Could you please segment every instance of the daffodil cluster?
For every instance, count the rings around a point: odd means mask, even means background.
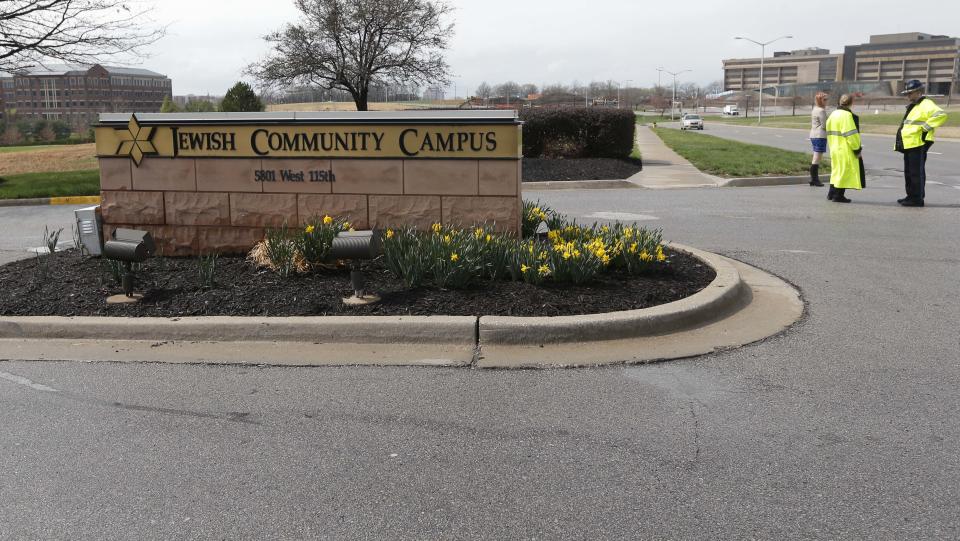
[[[308,220],[300,235],[294,239],[296,249],[309,266],[327,263],[328,258],[333,241],[337,234],[344,231],[353,231],[352,225],[346,220],[326,215],[322,217],[315,217]]]

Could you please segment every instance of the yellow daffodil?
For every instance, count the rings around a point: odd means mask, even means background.
[[[657,254],[657,261],[659,262],[663,262],[667,259],[665,255],[662,252]]]
[[[450,260],[453,262],[457,262],[460,258],[458,254],[457,253],[453,253],[452,255],[451,253]]]
[[[563,252],[562,256],[564,260],[569,260],[572,256],[571,252],[567,251]]]
[[[448,234],[443,237],[443,240],[445,244],[450,244],[452,241],[452,236]]]
[[[645,250],[641,251],[640,256],[641,261],[647,262],[652,260],[652,256]]]
[[[538,270],[539,274],[542,276],[546,276],[550,274],[550,268],[546,265],[541,265]]]
[[[480,239],[483,235],[484,231],[482,230],[484,229],[478,228],[476,230],[475,228],[474,234],[476,239]]]
[[[488,243],[492,241],[492,235],[488,234],[487,233],[485,240]]]
[[[442,227],[440,223],[434,223],[432,226],[432,230],[435,234],[439,234],[441,232],[442,228]]]
[[[305,229],[305,233],[310,234],[312,234],[315,230],[315,226],[311,225],[308,225]]]
[[[526,265],[521,265],[521,267],[520,269],[522,273],[525,273],[529,271],[530,269],[530,267]]]
[[[393,230],[392,229],[388,229],[386,232],[386,238],[389,239],[393,238],[395,234]]]
[[[329,216],[324,216],[323,220],[323,224],[325,225],[329,225],[333,223],[333,218]]]

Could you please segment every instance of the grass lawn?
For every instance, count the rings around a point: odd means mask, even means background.
[[[28,145],[26,146],[0,146],[0,154],[5,153],[25,152],[29,152],[42,150],[59,147],[63,145]]]
[[[99,173],[98,169],[88,170],[46,173],[32,173],[0,176],[0,199],[16,199],[100,195]]]
[[[901,124],[903,116],[903,112],[882,112],[876,115],[871,111],[854,111],[860,116],[862,133],[894,135]],[[773,128],[789,128],[809,130],[810,126],[809,110],[804,113],[793,116],[764,116],[761,126]],[[939,136],[955,138],[960,136],[960,127],[955,126],[960,115],[960,110],[951,109],[947,111],[951,117],[947,124],[936,131]],[[717,117],[705,117],[705,121],[733,125],[755,126],[758,119],[754,116],[748,118],[740,117]]]
[[[655,132],[667,145],[703,172],[714,175],[727,178],[804,175],[808,173],[810,164],[810,154],[790,151],[759,145],[746,144],[699,133],[689,132],[665,128],[656,128]],[[829,173],[829,166],[825,162],[820,173]]]

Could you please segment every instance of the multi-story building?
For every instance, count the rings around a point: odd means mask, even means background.
[[[21,117],[40,117],[52,120],[61,120],[75,126],[85,126],[97,121],[98,115],[105,112],[159,112],[165,97],[173,96],[171,80],[165,76],[145,69],[121,68],[97,65],[66,65],[31,69],[16,73],[8,80],[3,80],[4,94],[3,107],[7,113],[14,112]]]
[[[865,84],[889,94],[898,92],[906,80],[918,79],[926,83],[930,94],[960,93],[957,83],[960,66],[960,38],[914,32],[897,34],[873,35],[867,44],[846,46],[843,54],[832,54],[826,49],[813,48],[789,52],[775,52],[773,57],[764,59],[763,89],[791,85],[811,85],[834,83],[850,83]],[[725,91],[755,90],[760,87],[760,58],[723,60]]]
[[[827,49],[811,48],[788,52],[775,52],[772,58],[765,59],[763,69],[764,88],[789,84],[805,84],[835,82],[842,78],[843,54],[831,54]],[[761,69],[760,58],[723,60],[725,90],[737,90],[758,89]]]
[[[958,60],[960,56],[960,39],[941,35],[933,35],[914,32],[871,36],[869,43],[845,47],[843,66],[843,79],[853,81],[879,81],[890,82],[894,92],[899,92],[905,80],[917,79],[927,83],[927,93],[941,95],[957,92]]]

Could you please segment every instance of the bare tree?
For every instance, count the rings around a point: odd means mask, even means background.
[[[448,84],[449,68],[442,55],[453,33],[453,24],[445,22],[452,9],[440,0],[296,0],[295,4],[301,13],[301,20],[265,37],[273,49],[265,59],[248,67],[248,72],[267,85],[304,85],[343,89],[350,93],[359,111],[367,110],[370,84],[380,81],[390,81],[397,84]]]
[[[490,85],[485,81],[484,81],[476,88],[475,93],[477,97],[484,99],[488,99],[492,96],[493,91]]]
[[[513,81],[508,81],[495,87],[495,94],[499,97],[516,98],[522,89],[519,84]]]
[[[0,0],[0,71],[13,72],[33,67],[48,59],[71,63],[85,63],[100,62],[107,58],[142,56],[142,48],[159,40],[165,33],[165,28],[151,28],[149,16],[151,9],[134,9],[128,0]]]

